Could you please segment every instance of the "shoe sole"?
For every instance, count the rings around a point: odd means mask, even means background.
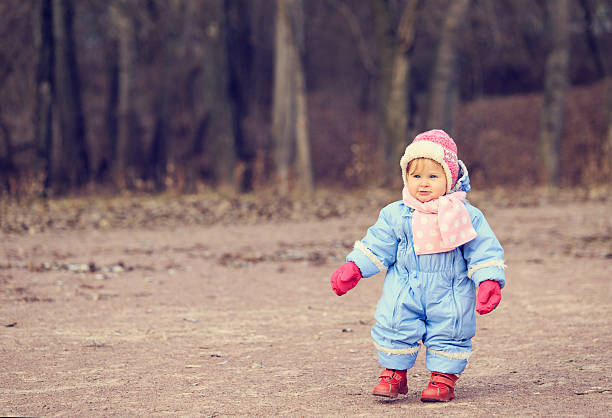
[[[385,394],[381,393],[373,393],[374,397],[375,396],[381,397],[394,399],[398,397],[398,395]]]
[[[451,398],[447,400],[435,398],[421,398],[421,401],[424,402],[449,402],[453,400],[454,398],[455,397],[451,397]]]
[[[372,395],[377,396],[389,398],[397,398],[399,393],[400,394],[407,394],[408,390],[406,389],[407,390],[403,391],[400,390],[398,394],[393,394],[387,393],[378,392],[374,391],[372,394]]]

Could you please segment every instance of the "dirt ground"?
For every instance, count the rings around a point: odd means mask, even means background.
[[[338,297],[330,290],[329,277],[354,244],[377,218],[377,212],[326,220],[101,231],[94,229],[0,236],[0,415],[39,416],[142,416],[146,415],[211,416],[441,416],[610,416],[612,409],[612,209],[609,201],[512,207],[490,206],[483,210],[505,249],[508,281],[499,309],[479,318],[471,361],[458,382],[455,401],[444,404],[422,404],[417,397],[429,380],[422,351],[415,367],[409,371],[409,393],[389,402],[370,395],[380,370],[369,334],[384,275],[364,280],[346,296]]]

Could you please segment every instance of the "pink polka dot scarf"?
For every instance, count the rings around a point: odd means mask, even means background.
[[[408,188],[404,187],[402,192],[404,205],[415,209],[412,220],[414,248],[417,255],[440,253],[450,251],[463,244],[475,238],[477,234],[472,224],[467,210],[464,204],[466,193],[461,191],[448,194],[431,201],[423,203],[418,200],[409,193]]]

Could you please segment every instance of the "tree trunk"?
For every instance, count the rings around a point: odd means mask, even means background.
[[[251,37],[253,44],[253,70],[250,75],[249,84],[252,103],[251,112],[251,120],[264,126],[270,125],[272,109],[272,94],[273,76],[272,71],[266,70],[273,61],[273,48],[268,46],[269,10],[263,7],[253,7],[250,16]],[[273,135],[266,133],[257,135],[254,153],[253,172],[253,188],[267,184],[274,174],[275,166],[274,140]]]
[[[293,147],[295,140],[291,128],[294,123],[292,119],[294,112],[292,108],[295,93],[292,89],[290,62],[289,54],[290,32],[286,9],[286,3],[282,0],[277,0],[277,7],[275,43],[274,82],[273,93],[272,132],[274,145],[276,172],[281,193],[286,194],[288,190],[289,173],[290,163],[294,152]]]
[[[254,52],[251,30],[251,13],[258,6],[254,6],[250,0],[227,0],[225,4],[225,13],[227,21],[227,47],[229,58],[229,86],[231,101],[235,115],[233,123],[238,163],[236,173],[237,188],[241,191],[250,191],[253,187],[253,175],[255,159],[255,144],[252,137],[248,137],[244,124],[253,104],[254,91],[250,83],[252,77]]]
[[[165,189],[166,183],[168,156],[169,147],[168,140],[171,116],[169,77],[166,70],[156,72],[154,80],[156,93],[154,110],[155,124],[149,159],[146,169],[147,176],[152,178],[155,190],[159,192]],[[159,1],[154,7],[150,9],[153,23],[156,29],[154,37],[159,57],[155,64],[163,69],[170,68],[175,60],[174,52],[177,40],[174,34],[180,31],[172,25],[165,25],[164,13],[160,12],[163,8],[163,4],[166,4],[166,12],[172,12],[177,4],[168,3],[164,0]]]
[[[54,95],[55,109],[57,110],[62,158],[57,180],[57,185],[61,191],[71,187],[80,187],[87,183],[89,176],[89,162],[86,148],[85,123],[81,98],[81,89],[73,33],[74,6],[72,0],[53,0],[53,26],[55,53],[55,74]]]
[[[303,19],[303,6],[301,0],[277,0],[275,55],[274,95],[272,122],[272,131],[275,143],[275,159],[280,191],[285,194],[289,192],[291,170],[295,165],[299,188],[304,192],[312,193],[314,185],[310,154],[306,93],[306,89],[303,66],[304,36]]]
[[[308,118],[307,103],[307,97],[305,77],[302,63],[303,59],[297,58],[295,79],[296,85],[296,131],[297,165],[298,184],[300,189],[307,194],[311,194],[314,190],[314,183],[311,159]]]
[[[376,80],[378,85],[377,110],[378,131],[380,137],[378,142],[379,146],[377,153],[377,178],[381,185],[388,185],[393,179],[392,170],[388,170],[391,162],[392,148],[392,138],[388,129],[386,113],[389,96],[391,88],[391,81],[393,76],[394,58],[394,36],[391,24],[391,16],[388,3],[384,0],[371,0],[370,5],[374,18],[374,29],[378,55],[377,63],[378,69]]]
[[[569,0],[558,0],[549,10],[551,49],[546,61],[544,95],[544,99],[540,121],[540,148],[542,165],[541,170],[541,180],[545,185],[558,186],[560,181],[559,157],[563,126],[565,98],[568,82],[569,48]]]
[[[150,168],[154,185],[156,191],[161,191],[165,189],[165,183],[167,172],[168,140],[168,130],[169,118],[167,100],[168,93],[165,86],[159,86],[160,90],[155,105],[155,125],[149,163]]]
[[[387,159],[391,164],[398,163],[405,144],[410,112],[409,105],[410,59],[409,55],[413,48],[415,39],[415,24],[417,16],[417,10],[422,0],[411,0],[404,8],[400,21],[397,36],[392,69],[391,78],[389,82],[390,88],[388,99],[385,104],[385,117],[386,137],[389,142]],[[389,180],[393,181],[397,179],[396,172],[387,170],[393,177]]]
[[[463,21],[471,0],[453,0],[447,13],[437,49],[434,69],[430,86],[428,114],[425,129],[432,129],[436,128],[451,131],[453,110],[457,100],[457,62],[456,45],[460,26]]]
[[[117,38],[117,53],[118,61],[116,77],[116,93],[116,108],[114,112],[116,119],[116,137],[111,138],[111,144],[114,182],[118,188],[123,189],[129,186],[128,169],[131,160],[130,155],[131,146],[130,142],[132,130],[132,98],[131,93],[134,68],[134,40],[133,25],[126,11],[127,5],[124,0],[114,0],[110,7],[112,26]]]
[[[119,84],[118,42],[113,35],[110,35],[111,39],[110,44],[106,52],[106,67],[105,67],[107,79],[107,98],[105,108],[105,130],[107,138],[107,145],[101,153],[99,165],[96,170],[95,179],[97,183],[103,183],[113,180],[113,174],[111,170],[116,169],[115,165],[117,150],[118,122]]]
[[[53,11],[51,0],[43,0],[41,4],[40,25],[40,36],[38,50],[38,63],[36,87],[36,106],[34,126],[35,130],[36,163],[35,164],[36,176],[41,183],[43,196],[46,196],[50,188],[51,176],[52,124],[53,113],[52,112],[54,69]]]
[[[223,0],[206,1],[205,6],[208,18],[206,30],[207,37],[205,46],[206,54],[204,63],[205,81],[209,120],[208,129],[206,137],[205,152],[210,155],[211,167],[215,183],[218,188],[236,191],[235,177],[236,159],[236,142],[233,125],[235,116],[231,101],[229,86],[229,69],[227,45],[227,32],[224,2]]]
[[[15,178],[18,173],[15,167],[13,153],[14,155],[12,139],[10,131],[7,126],[0,113],[0,197],[2,197],[4,188],[10,195],[14,195],[18,191],[13,188],[15,182]]]

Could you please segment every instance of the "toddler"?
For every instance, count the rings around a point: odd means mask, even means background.
[[[375,314],[376,323],[371,331],[379,362],[384,368],[373,391],[374,395],[394,398],[407,392],[406,370],[414,366],[421,342],[426,348],[426,366],[431,372],[430,382],[420,395],[423,402],[449,401],[454,399],[454,387],[460,373],[464,371],[472,349],[471,338],[476,334],[475,310],[480,314],[489,313],[499,305],[505,281],[503,250],[480,210],[466,202],[466,194],[470,189],[467,168],[457,157],[457,147],[452,138],[443,130],[431,130],[418,135],[406,149],[400,163],[404,185],[402,199],[383,208],[376,223],[369,228],[364,238],[356,243],[345,264],[338,268],[331,278],[331,287],[337,295],[342,295],[357,285],[360,279],[387,270],[382,292]]]

